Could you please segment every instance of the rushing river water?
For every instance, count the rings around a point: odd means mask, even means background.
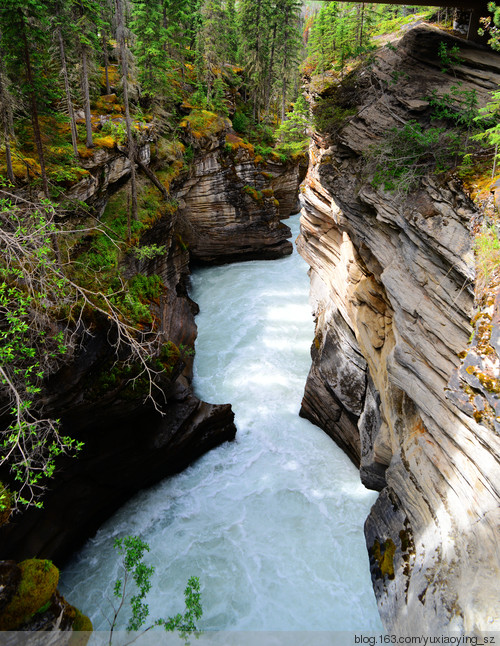
[[[301,631],[380,630],[380,624],[370,579],[362,526],[376,495],[362,487],[357,471],[340,449],[319,429],[297,415],[310,362],[309,348],[315,331],[308,303],[309,283],[306,264],[294,250],[294,255],[275,261],[256,261],[197,270],[192,277],[192,296],[200,306],[195,366],[195,391],[201,398],[214,403],[231,402],[236,415],[237,439],[210,452],[180,474],[142,492],[115,514],[64,570],[61,587],[66,598],[91,617],[95,629],[106,630],[112,586],[117,574],[117,559],[112,546],[115,537],[131,534],[140,536],[152,547],[147,560],[156,567],[149,599],[151,618],[168,616],[182,609],[183,590],[190,575],[200,578],[204,613],[198,627],[208,630],[272,630]],[[299,215],[288,221],[296,238],[299,227]]]

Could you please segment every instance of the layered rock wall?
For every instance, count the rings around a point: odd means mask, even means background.
[[[192,258],[196,261],[206,263],[221,263],[237,260],[278,258],[292,252],[292,244],[289,239],[291,231],[280,221],[298,210],[298,188],[305,174],[307,164],[305,155],[285,162],[273,154],[267,160],[256,153],[253,146],[247,143],[233,132],[229,119],[213,118],[207,131],[196,131],[186,119],[187,136],[196,152],[195,160],[188,179],[178,193],[180,208],[179,218],[184,222],[183,238],[189,247]]]
[[[334,132],[316,134],[311,148],[311,164],[305,186],[300,251],[311,266],[311,291],[316,320],[316,336],[312,349],[313,363],[304,395],[302,413],[324,428],[360,467],[364,484],[382,491],[367,520],[365,530],[375,592],[385,628],[413,635],[428,631],[498,629],[500,612],[497,590],[500,562],[498,548],[500,439],[493,420],[481,420],[452,396],[455,388],[463,395],[468,386],[457,374],[470,335],[474,301],[474,259],[470,229],[479,216],[457,179],[450,175],[425,176],[418,188],[409,194],[372,187],[366,169],[366,154],[389,130],[414,119],[429,123],[429,104],[427,98],[435,88],[441,97],[460,79],[463,90],[474,90],[481,104],[500,83],[500,58],[429,27],[418,27],[407,34],[396,46],[379,50],[372,65],[349,77],[348,115]],[[437,54],[440,42],[460,47],[462,61],[445,76]]]

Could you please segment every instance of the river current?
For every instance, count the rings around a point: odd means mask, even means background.
[[[114,538],[134,534],[151,545],[147,561],[156,567],[148,599],[151,618],[166,617],[182,610],[183,590],[190,575],[200,577],[204,613],[198,627],[205,630],[265,631],[373,631],[381,628],[370,578],[362,525],[377,494],[365,489],[353,464],[325,433],[298,415],[310,361],[310,345],[315,332],[308,299],[309,285],[307,266],[294,249],[293,255],[276,261],[256,261],[199,269],[193,273],[191,296],[199,305],[194,387],[199,398],[215,403],[232,402],[238,438],[208,453],[182,473],[138,494],[101,527],[63,572],[60,587],[65,597],[90,617],[96,630],[107,630],[113,584],[118,572],[118,560],[113,548]],[[299,231],[299,215],[288,220],[295,238]],[[121,626],[129,619],[124,613]]]

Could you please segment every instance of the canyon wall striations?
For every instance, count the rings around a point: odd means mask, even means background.
[[[372,62],[345,78],[338,88],[321,91],[339,105],[336,128],[313,135],[310,166],[303,191],[304,205],[298,249],[311,267],[311,297],[317,324],[312,350],[313,361],[305,391],[301,413],[326,430],[359,467],[364,484],[381,492],[366,522],[365,531],[373,583],[382,619],[387,630],[416,635],[428,631],[500,629],[498,587],[500,567],[498,544],[500,453],[497,395],[481,377],[480,369],[498,378],[498,334],[495,327],[487,341],[491,350],[486,359],[480,357],[477,340],[468,348],[474,305],[474,255],[471,231],[482,219],[458,178],[450,174],[425,174],[416,189],[408,193],[373,186],[366,164],[367,153],[392,129],[413,120],[430,125],[429,97],[435,89],[440,98],[459,82],[461,90],[474,91],[481,106],[500,82],[500,57],[423,24],[411,30],[394,46],[380,48]],[[442,42],[460,47],[460,62],[445,74],[437,53]],[[498,304],[490,299],[483,325],[498,317]]]

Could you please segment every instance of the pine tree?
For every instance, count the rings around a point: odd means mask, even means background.
[[[56,0],[53,7],[55,18],[54,24],[59,47],[61,70],[64,82],[67,108],[68,112],[73,150],[75,157],[78,157],[78,144],[76,123],[71,93],[67,66],[65,44],[63,33],[63,27],[66,21],[67,17],[64,12],[61,0]]]
[[[100,0],[101,12],[100,26],[101,38],[101,43],[103,60],[104,74],[106,90],[106,94],[111,94],[111,87],[109,77],[109,63],[108,44],[112,34],[113,14],[113,3],[109,0]]]
[[[97,0],[74,0],[74,6],[76,22],[76,27],[75,34],[78,40],[81,65],[81,85],[85,118],[86,136],[86,146],[89,148],[93,147],[91,110],[90,103],[90,93],[89,78],[91,61],[94,53],[98,47],[97,31],[100,14],[100,8]]]
[[[212,94],[222,87],[222,69],[227,58],[228,53],[227,46],[226,33],[223,27],[227,22],[227,15],[222,5],[221,0],[205,0],[201,12],[202,24],[202,28],[199,35],[199,51],[203,60],[204,75],[206,87],[206,102],[209,107],[212,101]]]
[[[278,14],[282,16],[279,26],[278,36],[280,65],[281,91],[281,120],[285,119],[289,91],[291,83],[297,72],[298,66],[299,53],[301,48],[301,42],[299,34],[299,28],[302,3],[298,0],[277,0],[276,7]]]
[[[272,0],[242,0],[239,6],[239,28],[241,43],[242,60],[246,68],[250,84],[250,92],[253,104],[253,112],[254,122],[259,120],[259,112],[263,97],[263,88],[266,78],[266,70],[268,62],[269,44],[267,37],[267,27],[272,10]]]
[[[307,48],[308,52],[308,56],[312,58],[316,64],[316,70],[320,73],[324,73],[331,65],[335,57],[336,48],[335,29],[339,9],[336,1],[323,6],[315,18],[310,31],[310,35]]]
[[[39,116],[39,102],[49,102],[54,96],[51,85],[57,90],[57,84],[51,84],[52,79],[42,73],[48,49],[49,31],[49,17],[46,5],[35,0],[9,0],[9,2],[0,4],[0,32],[2,36],[2,48],[4,52],[9,52],[9,61],[17,70],[17,74],[20,78],[19,90],[21,97],[28,100],[35,145],[39,161],[43,193],[48,197],[48,182]]]

